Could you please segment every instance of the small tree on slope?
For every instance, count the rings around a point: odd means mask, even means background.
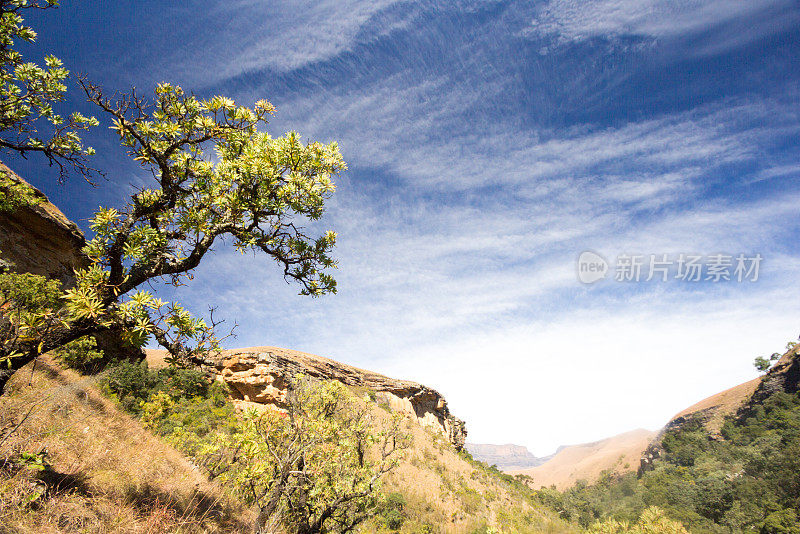
[[[377,492],[381,477],[397,465],[399,453],[409,445],[409,438],[400,431],[401,415],[395,414],[384,424],[378,424],[367,403],[359,399],[339,381],[313,382],[298,376],[293,383],[286,413],[269,410],[263,413],[251,412],[246,415],[233,435],[216,437],[204,451],[206,457],[214,459],[212,470],[224,481],[231,483],[245,499],[260,508],[259,527],[263,532],[284,531],[299,534],[311,534],[323,532],[349,532],[374,513],[377,503]]]

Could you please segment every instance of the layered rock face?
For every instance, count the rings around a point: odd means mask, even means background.
[[[235,401],[242,406],[269,405],[280,408],[287,406],[288,380],[299,374],[314,379],[333,379],[354,387],[362,387],[376,392],[376,400],[388,404],[391,409],[412,416],[422,425],[440,431],[458,450],[463,447],[466,437],[466,428],[464,422],[452,415],[444,398],[437,391],[415,382],[394,379],[315,355],[274,347],[256,347],[252,348],[225,350],[207,357],[203,366],[207,372],[226,382],[230,388]],[[158,351],[148,351],[148,359],[158,358]]]
[[[65,287],[74,286],[74,269],[86,266],[88,262],[81,252],[85,239],[79,228],[62,213],[56,206],[49,202],[44,194],[30,186],[40,203],[30,207],[21,207],[11,212],[0,211],[0,256],[6,265],[12,262],[15,271],[31,273],[60,280]],[[13,181],[29,186],[25,181],[0,162],[0,171]]]
[[[495,465],[502,471],[519,470],[538,466],[544,463],[553,456],[539,458],[534,455],[524,446],[509,444],[498,445],[494,444],[483,444],[467,443],[466,448],[473,457],[490,465]]]

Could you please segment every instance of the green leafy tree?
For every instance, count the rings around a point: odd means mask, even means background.
[[[336,144],[303,143],[294,131],[277,138],[259,130],[275,110],[269,102],[261,100],[251,109],[219,96],[204,100],[185,93],[180,87],[164,84],[157,86],[152,102],[131,93],[112,100],[105,97],[100,88],[82,79],[81,83],[89,99],[111,117],[115,131],[130,155],[153,177],[151,187],[139,190],[122,208],[101,208],[90,222],[95,235],[84,249],[91,265],[77,272],[77,286],[66,291],[62,306],[41,317],[39,322],[16,325],[23,335],[3,340],[0,362],[5,362],[5,370],[0,372],[0,391],[12,372],[41,354],[87,335],[113,331],[139,347],[152,336],[180,362],[198,361],[205,352],[218,346],[213,315],[210,323],[192,316],[180,304],[164,302],[140,286],[159,281],[176,286],[183,285],[207,253],[225,236],[243,253],[251,250],[263,253],[277,262],[287,280],[300,284],[302,294],[316,296],[336,292],[336,282],[327,271],[336,265],[330,254],[337,236],[331,230],[312,237],[302,225],[302,221],[315,221],[323,215],[325,202],[334,192],[333,176],[346,168]]]
[[[378,511],[380,478],[397,466],[399,452],[408,445],[408,438],[401,433],[399,415],[392,417],[390,424],[381,430],[371,414],[368,404],[360,400],[338,381],[316,382],[299,380],[294,384],[286,414],[270,410],[262,413],[251,412],[245,415],[238,431],[226,437],[217,437],[205,451],[206,456],[216,458],[216,467],[209,468],[223,480],[233,485],[245,499],[259,507],[259,526],[268,533],[277,528],[300,534],[327,532],[347,532]]]
[[[758,371],[763,372],[767,371],[771,367],[773,362],[777,361],[782,355],[778,353],[773,353],[768,359],[764,357],[758,357],[754,359],[754,365]],[[794,345],[794,342],[788,342],[787,349],[792,349]]]
[[[35,43],[37,36],[36,32],[24,22],[23,13],[27,10],[41,10],[57,6],[57,0],[0,0],[0,149],[19,153],[24,157],[29,153],[42,153],[51,164],[59,167],[61,179],[70,170],[76,170],[88,180],[96,171],[87,165],[87,157],[95,153],[91,147],[84,147],[78,132],[98,124],[97,119],[75,112],[65,117],[55,111],[54,104],[63,101],[67,89],[65,83],[70,74],[59,59],[51,55],[44,56],[44,66],[25,60],[16,47],[19,42]]]

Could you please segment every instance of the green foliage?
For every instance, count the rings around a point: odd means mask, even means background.
[[[618,521],[610,517],[604,521],[595,523],[589,530],[590,534],[676,534],[688,534],[688,531],[680,523],[673,521],[666,517],[663,511],[656,507],[650,507],[644,511],[639,519],[636,523],[631,524],[625,521]]]
[[[57,280],[51,280],[45,277],[29,273],[22,273],[6,272],[0,274],[0,296],[5,316],[9,314],[8,308],[12,307],[16,318],[26,314],[37,314],[57,308],[60,304],[59,300],[61,293],[61,283]]]
[[[102,364],[104,356],[103,351],[98,349],[94,338],[87,336],[71,342],[53,351],[53,355],[62,363],[66,366],[84,373],[98,371]]]
[[[27,452],[26,450],[19,453],[19,463],[29,469],[36,471],[45,471],[48,467],[46,460],[46,454],[43,450],[36,453]]]
[[[698,421],[688,421],[679,428],[667,432],[662,441],[663,453],[661,458],[655,461],[653,470],[646,472],[639,480],[633,473],[618,477],[606,475],[593,485],[580,484],[562,493],[555,490],[541,490],[536,493],[540,501],[558,511],[564,518],[589,526],[600,520],[607,526],[617,524],[635,525],[649,506],[657,506],[670,518],[687,526],[693,532],[703,533],[774,532],[794,532],[798,525],[795,513],[800,502],[800,406],[800,396],[778,391],[753,408],[740,419],[727,419],[721,430],[724,440],[710,440],[707,429]]]
[[[126,410],[137,415],[141,415],[145,404],[153,401],[153,397],[163,394],[170,400],[177,402],[183,399],[213,399],[218,403],[220,398],[219,386],[212,390],[211,383],[201,372],[194,369],[187,369],[171,366],[155,370],[148,369],[146,362],[136,363],[124,361],[111,369],[105,377],[103,382],[105,390],[121,403]]]
[[[770,513],[765,519],[761,526],[760,534],[800,534],[800,524],[795,510],[789,508]]]
[[[0,212],[13,212],[22,207],[31,207],[40,203],[42,199],[31,186],[13,178],[6,172],[0,169]]]
[[[331,177],[346,168],[336,144],[302,143],[295,131],[276,138],[258,130],[275,110],[267,101],[260,101],[251,109],[219,96],[203,101],[170,84],[157,85],[153,104],[132,95],[115,102],[106,99],[99,88],[82,81],[90,100],[112,116],[113,126],[130,155],[156,177],[152,188],[139,190],[123,208],[101,208],[90,221],[94,236],[84,249],[92,264],[77,273],[77,286],[65,292],[67,322],[90,322],[100,328],[123,327],[124,339],[140,347],[152,336],[175,356],[185,357],[219,347],[212,324],[194,317],[177,302],[164,302],[138,286],[154,279],[163,279],[176,286],[185,282],[218,238],[229,236],[234,246],[243,253],[251,250],[264,252],[280,265],[286,278],[302,285],[301,294],[317,296],[336,291],[335,281],[327,271],[336,265],[330,254],[337,236],[330,230],[317,237],[307,235],[297,220],[315,221],[323,215],[325,202],[335,190]]]
[[[0,323],[0,342],[4,346],[12,347],[20,341],[34,341],[59,325],[52,319],[54,310],[60,308],[61,283],[56,280],[50,280],[42,276],[26,273],[2,272],[0,276],[0,307],[3,319]],[[8,351],[4,354],[0,353],[0,363],[10,363],[17,353],[13,351]]]
[[[19,41],[34,43],[37,37],[36,31],[25,24],[22,13],[30,9],[44,9],[58,5],[56,0],[0,0],[0,148],[24,154],[29,151],[42,153],[53,163],[59,164],[63,175],[66,167],[76,167],[86,178],[93,171],[86,166],[85,157],[94,154],[92,147],[84,147],[78,132],[99,124],[95,117],[86,117],[76,112],[65,117],[55,112],[54,104],[63,101],[66,91],[65,82],[69,75],[60,60],[50,55],[44,56],[44,66],[25,61],[16,46]]]
[[[399,431],[399,419],[394,417],[390,428],[379,429],[368,407],[338,381],[316,383],[300,380],[294,384],[291,403],[286,414],[267,409],[264,413],[248,412],[242,419],[236,432],[226,437],[220,436],[203,452],[217,461],[210,471],[219,473],[219,478],[233,487],[247,500],[261,509],[262,527],[268,530],[279,525],[292,532],[346,531],[377,511],[380,478],[396,466],[399,451],[408,444]]]
[[[767,359],[763,357],[757,357],[754,361],[754,365],[758,371],[763,372],[769,369],[772,363]]]
[[[405,497],[402,493],[396,492],[392,492],[385,496],[385,497],[378,507],[377,510],[386,528],[393,530],[399,530],[403,525],[406,519],[405,510],[407,506],[407,502]]]
[[[754,361],[754,365],[758,371],[762,372],[766,371],[771,367],[772,363],[780,358],[781,354],[777,353],[773,353],[768,359],[763,357],[757,357]],[[795,342],[789,342],[787,345],[787,349],[791,349],[795,346]]]

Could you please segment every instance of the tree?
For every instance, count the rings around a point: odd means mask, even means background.
[[[179,303],[165,303],[140,287],[144,284],[160,281],[179,287],[220,239],[228,236],[237,250],[262,252],[279,264],[286,280],[300,284],[302,294],[316,296],[336,292],[336,283],[327,270],[336,266],[330,255],[336,236],[331,230],[312,238],[300,223],[319,219],[324,214],[324,204],[334,191],[332,176],[346,168],[336,144],[302,143],[295,131],[276,138],[258,130],[275,110],[267,100],[258,101],[253,109],[237,105],[229,98],[217,96],[204,101],[170,84],[157,85],[152,102],[131,92],[109,100],[98,86],[79,80],[89,100],[111,117],[114,129],[128,152],[152,177],[152,187],[139,190],[120,208],[101,208],[89,222],[95,235],[83,249],[91,262],[87,268],[77,272],[77,285],[65,292],[63,306],[18,325],[13,339],[4,339],[0,357],[6,368],[0,372],[0,392],[11,373],[37,356],[84,336],[113,330],[132,344],[142,346],[151,335],[178,360],[190,363],[217,346],[213,317],[211,324],[191,316]],[[211,147],[216,153],[213,159],[205,153]]]
[[[756,357],[754,361],[754,365],[759,372],[764,372],[770,369],[772,362],[776,361],[782,356],[778,353],[773,353],[768,359],[764,357]],[[793,347],[789,347],[790,349]]]
[[[260,509],[259,528],[268,533],[278,526],[298,534],[328,532],[349,532],[375,512],[379,504],[377,498],[380,478],[397,466],[399,452],[408,446],[408,438],[399,431],[401,416],[396,413],[382,430],[371,414],[369,404],[358,398],[339,381],[313,382],[300,377],[292,383],[288,408],[284,414],[271,409],[261,413],[251,411],[245,415],[237,432],[227,437],[218,436],[204,454],[216,460],[208,468],[224,481],[232,484],[246,500]]]
[[[38,35],[31,27],[24,24],[22,13],[26,10],[41,10],[57,6],[57,0],[0,0],[0,150],[15,152],[25,157],[29,152],[43,154],[51,164],[59,167],[61,180],[69,170],[77,170],[87,181],[97,171],[88,166],[86,157],[95,153],[91,147],[84,147],[78,132],[98,124],[97,119],[74,112],[66,118],[55,112],[53,105],[62,101],[66,92],[65,82],[69,75],[59,59],[51,55],[44,57],[45,67],[23,60],[23,56],[15,47],[17,40],[34,43]]]

